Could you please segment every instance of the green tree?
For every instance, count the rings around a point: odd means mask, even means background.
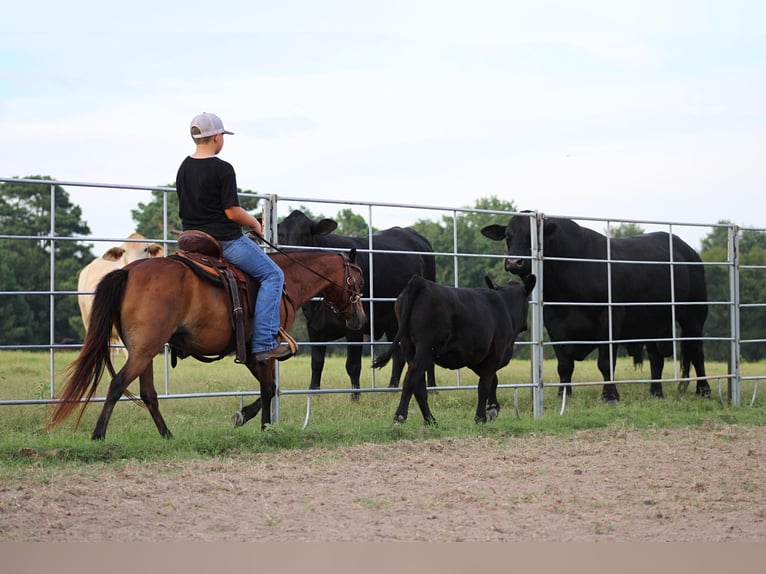
[[[4,344],[13,344],[30,339],[30,329],[34,321],[34,315],[25,296],[8,295],[0,297],[0,341]],[[0,260],[0,291],[9,292],[16,292],[23,291],[17,280],[14,268],[8,259],[4,257]]]
[[[355,213],[350,209],[343,209],[338,212],[335,218],[338,226],[335,232],[340,235],[344,235],[354,237],[361,237],[369,235],[369,227],[367,222],[364,217]]]
[[[80,242],[62,239],[50,240],[51,231],[56,238],[90,235],[90,228],[81,220],[82,212],[80,207],[71,203],[68,193],[62,187],[44,182],[52,181],[50,177],[35,176],[24,179],[38,179],[42,183],[8,182],[0,184],[0,233],[17,237],[3,241],[2,260],[0,267],[0,282],[6,291],[76,291],[79,270],[94,257],[89,246]],[[44,345],[50,342],[50,319],[51,305],[50,294],[29,294],[3,296],[1,305],[3,313],[0,345]],[[80,339],[82,329],[76,295],[56,295],[54,301],[54,342]],[[51,230],[51,192],[55,200],[55,228]],[[55,281],[51,282],[51,246],[55,251],[54,256],[55,264],[53,270]]]
[[[609,236],[613,238],[619,238],[637,235],[641,235],[645,233],[645,230],[640,226],[634,223],[623,223],[609,228]],[[605,228],[604,235],[607,231]]]
[[[740,283],[739,296],[741,305],[740,312],[740,327],[741,339],[745,341],[763,338],[763,325],[766,321],[766,307],[759,307],[766,303],[766,269],[761,268],[766,264],[766,233],[750,230],[741,230],[739,234]],[[708,295],[708,300],[712,302],[723,302],[732,300],[729,283],[730,266],[726,264],[715,265],[711,263],[727,262],[728,256],[729,227],[714,227],[702,241],[701,258],[706,262],[712,264],[705,266]],[[730,335],[730,305],[711,304],[705,327],[705,335],[711,337],[726,337]],[[756,342],[744,342],[741,346],[741,359],[748,361],[758,361],[766,356],[766,343]],[[705,345],[706,357],[713,360],[728,360],[730,352],[728,341],[708,341]],[[718,224],[725,225],[731,223],[722,219]]]
[[[480,232],[481,228],[492,223],[506,224],[510,216],[479,212],[457,212],[455,216],[442,216],[441,221],[419,220],[412,226],[430,241],[435,252],[451,254],[437,256],[437,282],[446,285],[455,285],[455,269],[457,265],[458,280],[457,287],[486,287],[485,275],[489,275],[499,284],[512,279],[504,269],[504,257],[488,257],[487,255],[501,256],[505,254],[503,243],[487,240]],[[472,208],[477,210],[510,212],[517,211],[514,203],[492,197],[478,199]]]
[[[175,238],[182,230],[182,226],[178,211],[178,199],[174,190],[169,186],[169,191],[157,190],[152,190],[152,200],[147,203],[139,202],[137,208],[131,210],[131,216],[136,225],[136,232],[148,238],[155,239],[163,239],[165,216],[165,200],[167,200],[167,219],[168,239]]]

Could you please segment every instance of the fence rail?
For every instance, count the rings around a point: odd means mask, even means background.
[[[637,224],[659,228],[678,235],[680,229],[725,229],[727,236],[727,257],[720,261],[705,261],[697,265],[727,270],[729,297],[707,302],[710,307],[718,306],[728,310],[729,324],[727,333],[708,333],[703,339],[709,342],[728,342],[730,346],[728,372],[719,376],[728,382],[728,398],[733,405],[740,406],[741,381],[766,378],[766,373],[742,377],[740,361],[743,346],[766,342],[766,330],[757,338],[743,339],[740,331],[742,310],[766,308],[766,301],[741,301],[740,277],[743,272],[764,271],[766,265],[742,265],[739,256],[739,237],[744,230],[764,231],[760,229],[742,228],[735,224],[603,219],[574,215],[565,215],[585,225],[606,226],[606,235],[610,236],[615,224]],[[338,206],[353,209],[366,220],[369,229],[411,225],[420,214],[439,214],[454,221],[453,250],[433,253],[440,258],[452,258],[455,286],[459,284],[459,259],[485,258],[489,265],[506,256],[496,253],[460,252],[457,220],[462,216],[478,214],[493,218],[498,222],[518,214],[504,211],[459,207],[386,203],[336,199],[320,199],[308,197],[244,194],[261,199],[264,207],[264,235],[272,243],[277,244],[277,223],[292,205]],[[37,344],[0,345],[0,350],[48,350],[50,354],[49,396],[44,398],[19,397],[0,401],[0,405],[21,405],[53,402],[57,390],[55,350],[80,348],[80,344],[64,343],[56,336],[54,319],[57,297],[73,297],[85,292],[69,290],[55,290],[56,242],[123,242],[128,240],[121,237],[63,236],[57,235],[57,222],[53,215],[48,229],[39,229],[39,235],[13,235],[0,228],[0,255],[7,241],[32,241],[45,243],[50,253],[50,284],[36,286],[35,290],[0,290],[0,297],[45,296],[49,298],[50,320],[49,341]],[[531,264],[539,282],[530,302],[530,337],[516,344],[530,349],[530,376],[528,381],[500,385],[500,388],[532,389],[534,416],[542,416],[543,392],[545,387],[559,388],[559,382],[544,382],[544,351],[555,345],[545,337],[542,314],[543,305],[573,305],[565,302],[545,302],[540,299],[544,282],[543,263],[544,253],[538,236],[533,232],[530,239],[532,245]],[[147,239],[164,244],[167,253],[175,243],[168,230],[167,193],[175,193],[172,188],[29,179],[0,179],[0,184],[10,183],[47,186],[50,191],[50,214],[56,214],[56,188],[102,188],[108,193],[139,191],[160,191],[165,193],[163,237]],[[259,395],[258,391],[215,391],[195,393],[172,393],[169,378],[169,354],[166,348],[164,355],[165,393],[160,396],[164,399]],[[282,395],[336,393],[397,392],[397,389],[377,387],[375,372],[370,369],[371,388],[324,388],[320,390],[279,390]],[[613,259],[608,252],[606,259],[581,259],[585,263],[596,263],[609,266],[627,263],[646,265],[673,265],[678,263],[658,261],[630,261]],[[374,316],[372,316],[368,341],[360,343],[331,342],[332,346],[363,345],[372,353],[376,347],[386,343],[374,339]],[[471,389],[476,385],[464,385],[457,370],[455,385],[440,385],[440,390]],[[647,305],[640,302],[616,303],[611,301],[600,303],[576,303],[580,305],[618,306]],[[373,253],[412,253],[373,250],[371,240],[369,248],[359,250],[360,255],[372,257]],[[607,340],[589,341],[593,343],[630,343],[613,335]],[[672,336],[655,340],[676,343],[681,341],[674,328]],[[547,216],[539,213],[522,213],[539,223]],[[615,384],[651,383],[651,379],[632,379]],[[674,313],[678,304],[672,300],[648,305],[671,305]],[[678,360],[674,349],[674,380],[678,380]],[[389,301],[393,299],[377,298],[372,291],[367,301]],[[596,385],[604,381],[585,381],[573,385]],[[325,344],[299,341],[300,346]],[[579,341],[559,341],[554,344],[584,343]],[[278,402],[274,409],[278,415]]]

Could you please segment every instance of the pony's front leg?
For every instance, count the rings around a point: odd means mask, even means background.
[[[268,361],[257,363],[248,361],[247,366],[250,371],[259,381],[261,394],[259,398],[249,405],[246,406],[232,415],[232,422],[234,427],[242,426],[257,415],[258,411],[262,411],[262,430],[271,423],[271,401],[275,394],[275,381],[274,358]]]

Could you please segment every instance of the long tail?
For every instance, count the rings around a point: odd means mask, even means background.
[[[408,283],[398,299],[396,305],[398,312],[398,327],[396,335],[386,351],[375,359],[372,364],[372,368],[380,368],[386,365],[390,360],[404,335],[409,329],[409,321],[412,307],[412,303],[423,288],[426,280],[419,276],[413,276]]]
[[[109,368],[110,373],[114,376],[114,371],[110,357],[110,342],[113,325],[117,325],[120,331],[120,312],[129,270],[119,269],[108,273],[100,282],[96,288],[89,325],[80,354],[67,368],[67,377],[59,401],[55,404],[55,408],[48,418],[46,430],[52,429],[69,417],[85,396],[85,400],[74,426],[76,430],[88,403],[94,395],[105,368]]]

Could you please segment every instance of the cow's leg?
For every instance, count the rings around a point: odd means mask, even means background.
[[[650,384],[650,395],[660,398],[664,398],[662,383],[662,375],[664,367],[664,357],[662,352],[656,342],[648,342],[646,345],[648,357],[650,362],[650,369],[652,381]]]
[[[311,380],[309,388],[312,389],[320,389],[321,383],[321,378],[325,362],[326,350],[328,349],[323,345],[311,346]]]
[[[612,360],[610,361],[609,345],[603,345],[598,347],[598,357],[597,362],[598,368],[602,375],[603,380],[607,382],[602,387],[602,400],[608,404],[612,405],[618,403],[620,396],[616,385],[611,380],[611,372],[616,364],[617,345],[613,346]]]
[[[427,386],[432,388],[436,388],[435,371],[435,365],[431,365],[426,371],[427,381]]]
[[[360,381],[362,357],[362,345],[351,344],[347,348],[347,354],[345,367],[350,380],[352,389],[360,389]],[[350,334],[350,332],[346,340],[352,343],[360,343],[363,339],[362,332]],[[361,393],[352,393],[351,399],[355,401],[359,400]]]
[[[408,414],[409,403],[414,393],[417,401],[426,424],[436,423],[435,419],[431,413],[427,401],[427,391],[425,385],[424,368],[418,365],[417,361],[410,363],[407,369],[402,386],[402,390],[399,404],[394,415],[394,422],[400,423],[406,421]]]
[[[399,404],[394,414],[394,423],[402,423],[407,421],[409,404],[413,394],[413,388],[414,386],[412,380],[413,368],[411,364],[408,368],[403,381]]]
[[[566,391],[567,396],[572,396],[572,388],[570,384],[572,379],[572,375],[574,370],[574,360],[564,351],[558,347],[554,347],[557,360],[557,370],[560,382],[563,386],[559,386],[558,395],[562,397]]]
[[[698,379],[696,386],[696,395],[708,398],[711,396],[711,389],[707,380],[704,364],[704,355],[700,344],[700,349],[698,357],[693,362],[696,375]]]
[[[414,357],[414,347],[406,342],[406,340],[402,340],[400,344],[394,351],[392,358],[392,370],[388,388],[394,388],[398,387],[401,378],[401,374],[407,362],[407,356]],[[426,370],[427,387],[436,388],[435,371],[435,364],[431,361],[429,366]],[[396,332],[394,330],[393,334],[387,334],[389,340],[394,340]]]
[[[400,381],[402,372],[406,363],[403,352],[398,344],[392,355],[392,368],[388,388],[398,388]]]
[[[497,372],[493,373],[492,382],[488,399],[487,400],[487,419],[491,421],[495,420],[499,414],[500,408],[499,402],[497,398],[497,391],[498,381]]]
[[[478,392],[478,399],[475,420],[476,423],[486,423],[488,415],[488,402],[489,404],[489,411],[493,412],[492,419],[496,418],[498,409],[495,389],[497,384],[497,377],[495,373],[485,373],[480,375],[477,388]]]
[[[711,397],[711,390],[706,375],[704,363],[704,349],[701,341],[685,341],[686,347],[682,353],[683,357],[682,365],[683,377],[685,378],[689,377],[690,369],[690,363],[694,366],[695,372],[698,379],[696,386],[696,395],[704,397]]]
[[[421,412],[426,425],[436,424],[436,421],[430,410],[428,403],[428,395],[425,377],[425,369],[418,371],[418,378],[415,382],[413,392]]]

